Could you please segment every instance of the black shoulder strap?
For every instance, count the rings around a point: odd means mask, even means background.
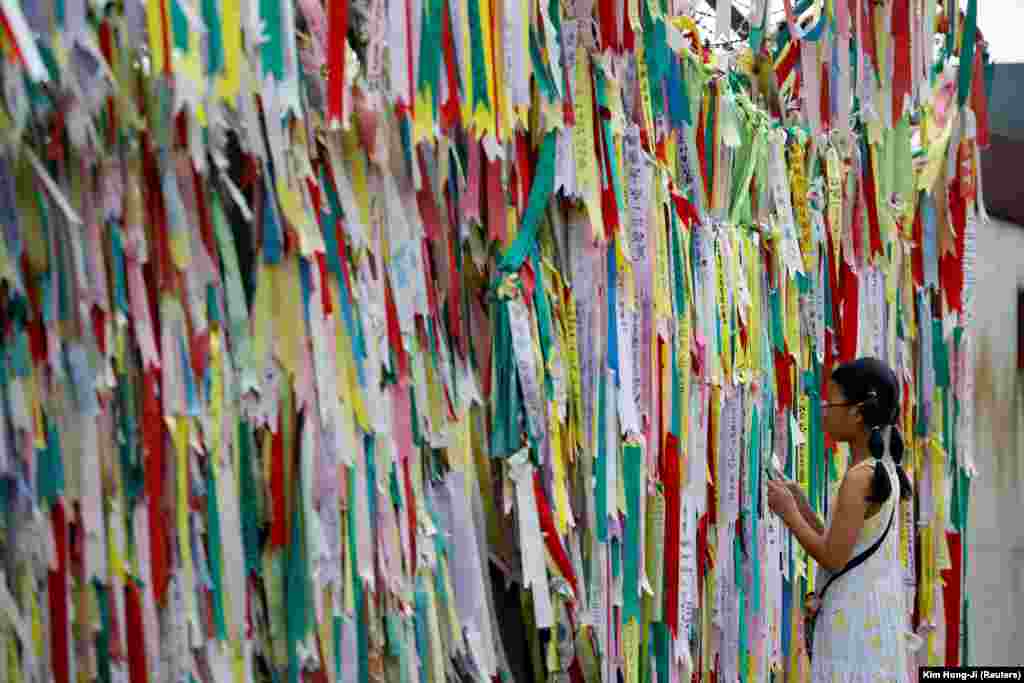
[[[819,601],[823,600],[826,592],[829,587],[834,581],[864,562],[877,551],[887,536],[892,525],[895,514],[898,501],[894,505],[886,528],[883,533],[874,544],[850,560],[839,572],[832,576],[827,580],[818,597]],[[893,491],[890,495],[897,495],[897,491]]]

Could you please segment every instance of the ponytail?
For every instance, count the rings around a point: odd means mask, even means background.
[[[868,501],[872,503],[880,504],[886,501],[892,493],[890,480],[882,462],[884,455],[884,443],[881,433],[881,428],[877,425],[871,428],[868,443],[869,451],[875,459],[875,464]]]
[[[870,492],[868,498],[869,502],[881,504],[887,500],[892,493],[892,487],[882,462],[885,452],[884,440],[879,426],[874,426],[871,431],[868,442],[869,449],[876,462]],[[901,434],[894,424],[890,429],[889,439],[890,441],[889,452],[896,466],[897,477],[899,481],[900,497],[904,500],[910,499],[913,491],[909,478],[902,466],[902,458],[905,449]]]
[[[890,442],[889,451],[895,464],[900,486],[900,495],[902,500],[909,500],[913,494],[913,487],[908,475],[902,465],[902,461],[905,448],[901,433],[895,425],[891,427],[890,436]]]

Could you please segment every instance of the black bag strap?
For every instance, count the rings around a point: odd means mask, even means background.
[[[826,591],[833,582],[842,576],[866,561],[878,550],[886,538],[891,527],[896,513],[896,505],[895,502],[886,528],[883,533],[874,544],[853,558],[837,573],[829,578],[818,595],[819,605],[823,601]],[[894,490],[890,495],[898,495]]]

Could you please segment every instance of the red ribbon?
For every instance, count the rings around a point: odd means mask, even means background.
[[[501,159],[485,160],[486,189],[487,199],[487,217],[489,225],[489,240],[504,243],[507,237],[507,214],[506,203],[504,199],[504,189],[501,178]]]
[[[573,567],[563,546],[559,535],[555,526],[551,507],[541,481],[539,471],[535,469],[533,478],[534,490],[540,524],[543,534],[545,544],[551,557],[565,579],[570,585],[575,595],[578,591],[577,579]]]
[[[130,683],[148,683],[148,671],[146,658],[145,632],[143,619],[142,600],[139,589],[133,580],[129,579],[125,589],[126,634],[129,677]]]
[[[910,94],[912,87],[911,45],[910,24],[910,2],[906,0],[898,0],[893,3],[892,16],[892,30],[895,52],[892,95],[893,99],[892,123],[894,127],[902,117],[905,98]]]
[[[105,322],[105,313],[98,306],[94,305],[90,308],[90,319],[94,335],[100,352],[105,354],[107,350],[107,344]]]
[[[661,459],[661,477],[665,490],[665,555],[664,570],[665,592],[665,621],[674,638],[677,634],[678,616],[680,529],[681,502],[680,497],[680,462],[677,437],[669,432],[666,437],[666,446]]]
[[[420,240],[421,252],[421,257],[426,275],[425,289],[426,289],[429,310],[432,321],[441,321],[436,290],[437,279],[435,269],[433,266],[433,260],[427,240]]]
[[[409,373],[408,360],[403,346],[394,297],[388,278],[384,277],[384,282],[388,340],[398,366],[398,375],[400,382],[407,378]]]
[[[948,542],[951,568],[941,572],[944,585],[943,590],[943,599],[946,623],[945,656],[945,666],[959,666],[960,654],[961,590],[962,559],[961,536],[960,532],[947,532],[946,537]]]
[[[160,369],[150,369],[142,386],[142,424],[145,464],[144,468],[146,499],[150,540],[150,559],[154,594],[158,604],[164,604],[170,576],[165,512],[163,504],[165,432],[159,395],[160,387]]]
[[[710,563],[710,557],[707,540],[709,520],[709,515],[706,513],[698,520],[696,545],[697,555],[698,592],[701,599],[703,599],[703,594],[704,578],[708,570]]]
[[[778,393],[780,407],[791,407],[793,404],[793,390],[791,376],[792,375],[791,368],[793,361],[787,353],[774,350],[774,366],[776,378],[776,385]]]
[[[825,230],[827,246],[824,256],[827,260],[828,266],[826,270],[829,280],[828,284],[831,292],[832,319],[836,328],[838,328],[839,314],[840,311],[839,304],[841,297],[841,293],[839,289],[839,279],[840,259],[836,259],[835,243],[830,229]],[[828,218],[826,217],[826,226],[828,227]],[[826,345],[826,349],[831,348]]]
[[[285,500],[285,477],[283,416],[279,415],[276,433],[268,434],[266,438],[271,438],[271,464],[270,479],[271,513],[270,548],[283,548],[287,542],[287,522]]]
[[[873,156],[869,150],[863,166],[864,176],[864,196],[868,213],[870,249],[870,256],[883,253],[883,246],[881,241],[880,226],[878,211],[878,198],[873,169],[874,161]]]
[[[705,196],[710,196],[706,148],[706,124],[707,112],[705,107],[702,107],[698,120],[696,136],[696,142],[700,180],[703,184]],[[712,93],[714,92],[712,84]]]
[[[840,361],[845,362],[853,360],[856,354],[858,331],[859,299],[859,283],[857,275],[845,261],[841,265],[843,306],[840,341]]]
[[[143,134],[143,161],[142,165],[143,175],[142,191],[144,203],[145,214],[156,238],[153,243],[155,252],[159,291],[173,289],[175,285],[175,268],[171,256],[163,194],[160,179],[160,170],[147,134]],[[159,310],[154,301],[151,310]]]
[[[699,215],[692,203],[687,199],[681,195],[672,192],[671,197],[678,217],[683,221],[684,225],[688,228],[694,224],[699,222]]]
[[[635,48],[635,35],[632,28],[631,22],[628,15],[628,11],[624,7],[623,22],[623,45],[624,51],[631,53]]]
[[[189,354],[192,365],[192,369],[186,368],[185,372],[192,372],[194,378],[201,378],[205,377],[209,361],[211,345],[209,329],[201,333],[191,335],[189,341]]]
[[[405,457],[402,461],[406,502],[408,524],[410,541],[410,566],[407,571],[410,576],[415,576],[417,568],[417,520],[415,496],[410,471],[409,459]],[[405,388],[399,388],[398,391],[405,391]],[[415,415],[411,416],[414,420]]]
[[[69,657],[69,623],[67,585],[68,559],[68,547],[66,515],[63,502],[58,500],[51,509],[52,532],[55,540],[57,555],[57,569],[48,572],[48,597],[50,613],[51,639],[51,665],[55,683],[70,683]]]
[[[774,70],[776,78],[777,86],[781,87],[789,76],[796,64],[799,53],[798,45],[791,41],[785,49],[786,53]]]
[[[456,69],[456,62],[454,50],[453,33],[451,21],[451,13],[449,0],[444,0],[442,32],[443,57],[446,70],[447,88],[448,86],[447,99],[441,104],[441,125],[443,130],[449,130],[461,120],[461,110],[459,104],[458,77]]]
[[[449,332],[454,346],[458,351],[461,357],[465,359],[467,352],[466,337],[463,333],[461,278],[455,255],[455,240],[449,234],[446,238],[446,246],[449,270],[447,299]],[[449,221],[451,225],[457,225],[454,212],[454,202],[446,192],[445,197],[449,215]]]
[[[873,11],[874,3],[869,0],[863,0],[860,4],[860,9],[862,20],[860,25],[861,31],[857,38],[864,51],[871,60],[877,79],[878,69],[877,49],[873,17]],[[863,74],[858,74],[858,78],[863,78]]]
[[[327,0],[328,20],[328,52],[327,56],[328,82],[328,122],[340,121],[342,117],[345,68],[345,54],[346,38],[348,27],[348,0]]]
[[[333,311],[333,306],[330,294],[327,264],[325,254],[321,252],[317,252],[317,266],[320,274],[321,286],[321,303],[324,316],[329,316]]]
[[[975,61],[973,75],[974,82],[971,91],[971,105],[975,112],[977,128],[977,143],[979,148],[984,149],[990,146],[990,134],[988,104],[984,80],[984,68],[982,58],[983,49],[976,49],[974,59]],[[980,173],[980,168],[976,171]]]
[[[949,194],[949,207],[955,233],[955,249],[953,254],[944,254],[940,259],[940,276],[946,296],[947,301],[951,309],[958,311],[962,311],[962,295],[964,275],[962,265],[964,251],[966,224],[966,203],[961,191],[961,181],[958,176],[950,185]],[[964,148],[962,145],[960,153],[962,158]]]
[[[427,180],[429,176],[423,157],[422,148],[417,148],[417,159],[423,182],[420,189],[416,194],[417,203],[428,239],[432,242],[438,238],[442,232],[440,217],[435,198],[430,184]]]
[[[202,241],[209,254],[214,273],[219,276],[220,271],[219,260],[216,256],[218,252],[209,208],[205,193],[206,182],[202,176],[197,172],[194,165],[190,162],[197,213],[199,218],[200,230]]]
[[[616,19],[616,9],[614,0],[599,0],[599,12],[600,22],[601,44],[602,52],[610,48],[617,52],[621,52],[621,46]]]

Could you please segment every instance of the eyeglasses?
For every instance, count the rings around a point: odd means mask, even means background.
[[[820,404],[822,408],[837,407],[846,407],[858,405],[860,404],[857,402],[829,402],[823,400]]]
[[[867,397],[864,399],[859,401],[829,402],[823,399],[820,404],[821,408],[838,407],[851,407],[864,405],[877,400],[877,392],[873,389],[869,389]]]

